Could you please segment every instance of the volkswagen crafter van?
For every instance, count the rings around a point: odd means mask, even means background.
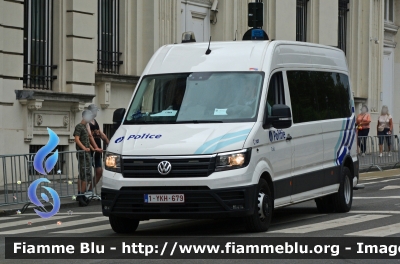
[[[341,50],[331,47],[301,42],[279,41],[237,41],[231,42],[211,42],[210,51],[206,53],[209,43],[188,43],[162,46],[153,56],[140,79],[127,109],[119,109],[114,112],[114,122],[119,127],[110,141],[106,154],[105,168],[101,193],[103,214],[109,218],[112,229],[118,233],[128,233],[136,230],[140,221],[151,219],[189,219],[241,217],[249,231],[260,232],[268,229],[274,209],[313,199],[320,212],[348,212],[351,208],[354,188],[358,182],[358,162],[356,152],[355,110],[346,58]]]

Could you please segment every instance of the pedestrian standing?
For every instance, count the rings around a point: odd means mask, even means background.
[[[359,147],[361,151],[361,155],[364,157],[365,156],[366,148],[367,137],[369,133],[370,127],[371,118],[369,113],[368,112],[368,107],[365,105],[363,105],[361,111],[362,112],[358,115],[356,120],[358,137],[358,147]]]
[[[90,141],[96,143],[92,145],[95,150],[96,148],[101,149],[102,140],[107,146],[109,144],[109,140],[106,135],[102,132],[98,123],[95,118],[97,116],[97,112],[99,111],[98,107],[94,104],[90,104],[88,108],[92,113],[92,120],[89,120],[91,121],[87,123],[87,129],[89,133],[89,136],[95,141]],[[102,176],[103,169],[102,168],[102,156],[101,152],[95,152],[94,155],[93,165],[94,165],[96,176],[95,180],[95,184],[96,186]],[[91,185],[89,190],[87,191],[92,191],[93,185]],[[93,151],[91,154],[93,158]]]
[[[378,119],[377,129],[377,133],[379,137],[379,157],[382,157],[383,151],[383,145],[385,138],[388,146],[388,156],[391,156],[390,147],[391,149],[391,137],[393,129],[393,124],[392,117],[389,113],[388,110],[388,106],[384,105],[381,110],[381,114]]]
[[[76,145],[78,164],[79,175],[78,182],[78,194],[76,199],[79,203],[79,206],[87,206],[89,201],[84,194],[86,190],[86,181],[90,180],[91,172],[91,155],[90,157],[91,146],[90,142],[93,141],[92,144],[96,144],[93,139],[89,138],[89,134],[86,128],[87,123],[92,119],[92,114],[90,110],[85,110],[82,114],[82,121],[78,124],[76,126],[73,134],[75,138]],[[94,149],[95,151],[99,151],[99,149]]]

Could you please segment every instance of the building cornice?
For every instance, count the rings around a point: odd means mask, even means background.
[[[102,73],[96,73],[95,76],[95,81],[98,85],[98,83],[103,83],[108,82],[113,83],[132,84],[136,85],[139,80],[140,77],[139,76],[127,75],[116,74]]]
[[[369,98],[362,97],[358,97],[354,96],[354,99],[355,103],[366,103],[368,99]]]
[[[22,102],[28,100],[33,100],[52,101],[61,102],[82,103],[90,103],[96,95],[92,94],[84,94],[68,93],[54,92],[50,91],[34,90],[15,90],[16,95],[16,99]]]
[[[395,36],[397,33],[400,27],[392,23],[386,22],[384,24],[384,47],[391,48],[396,48],[397,42],[395,42]]]
[[[196,5],[198,6],[210,8],[212,6],[212,2],[209,0],[181,0],[181,3],[186,4]]]
[[[392,23],[385,22],[384,25],[384,31],[390,33],[394,35],[397,34],[399,28],[400,27]]]

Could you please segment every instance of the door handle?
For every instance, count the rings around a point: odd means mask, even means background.
[[[287,137],[286,136],[286,141],[291,141],[292,139],[291,135],[289,133]]]

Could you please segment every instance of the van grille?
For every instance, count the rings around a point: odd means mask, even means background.
[[[253,207],[255,202],[254,197],[256,193],[257,185],[254,185],[243,188],[217,189],[213,190],[206,186],[141,186],[123,187],[119,190],[111,190],[102,188],[102,201],[103,205],[111,206],[108,213],[123,213],[130,214],[136,217],[147,219],[148,214],[173,216],[173,218],[184,217],[192,218],[192,213],[200,213],[211,214],[243,210],[247,210]],[[159,204],[145,203],[144,198],[144,194],[185,194],[185,199],[184,203],[165,203]]]
[[[131,194],[121,194],[115,203],[113,208],[113,212],[142,212],[140,213],[171,212],[175,213],[184,212],[214,212],[223,211],[224,207],[211,195],[208,193],[185,193],[185,204],[148,204],[144,203],[144,195],[140,193],[134,193],[136,194],[129,193]]]
[[[166,157],[162,159],[158,158],[151,159],[145,158],[126,158],[122,160],[122,174],[124,178],[163,178],[186,177],[206,177],[213,173],[215,169],[215,157],[208,157],[204,158],[200,157],[182,158],[177,159],[173,158]],[[166,175],[161,175],[158,171],[158,164],[163,161],[167,161],[171,163],[171,172]]]

